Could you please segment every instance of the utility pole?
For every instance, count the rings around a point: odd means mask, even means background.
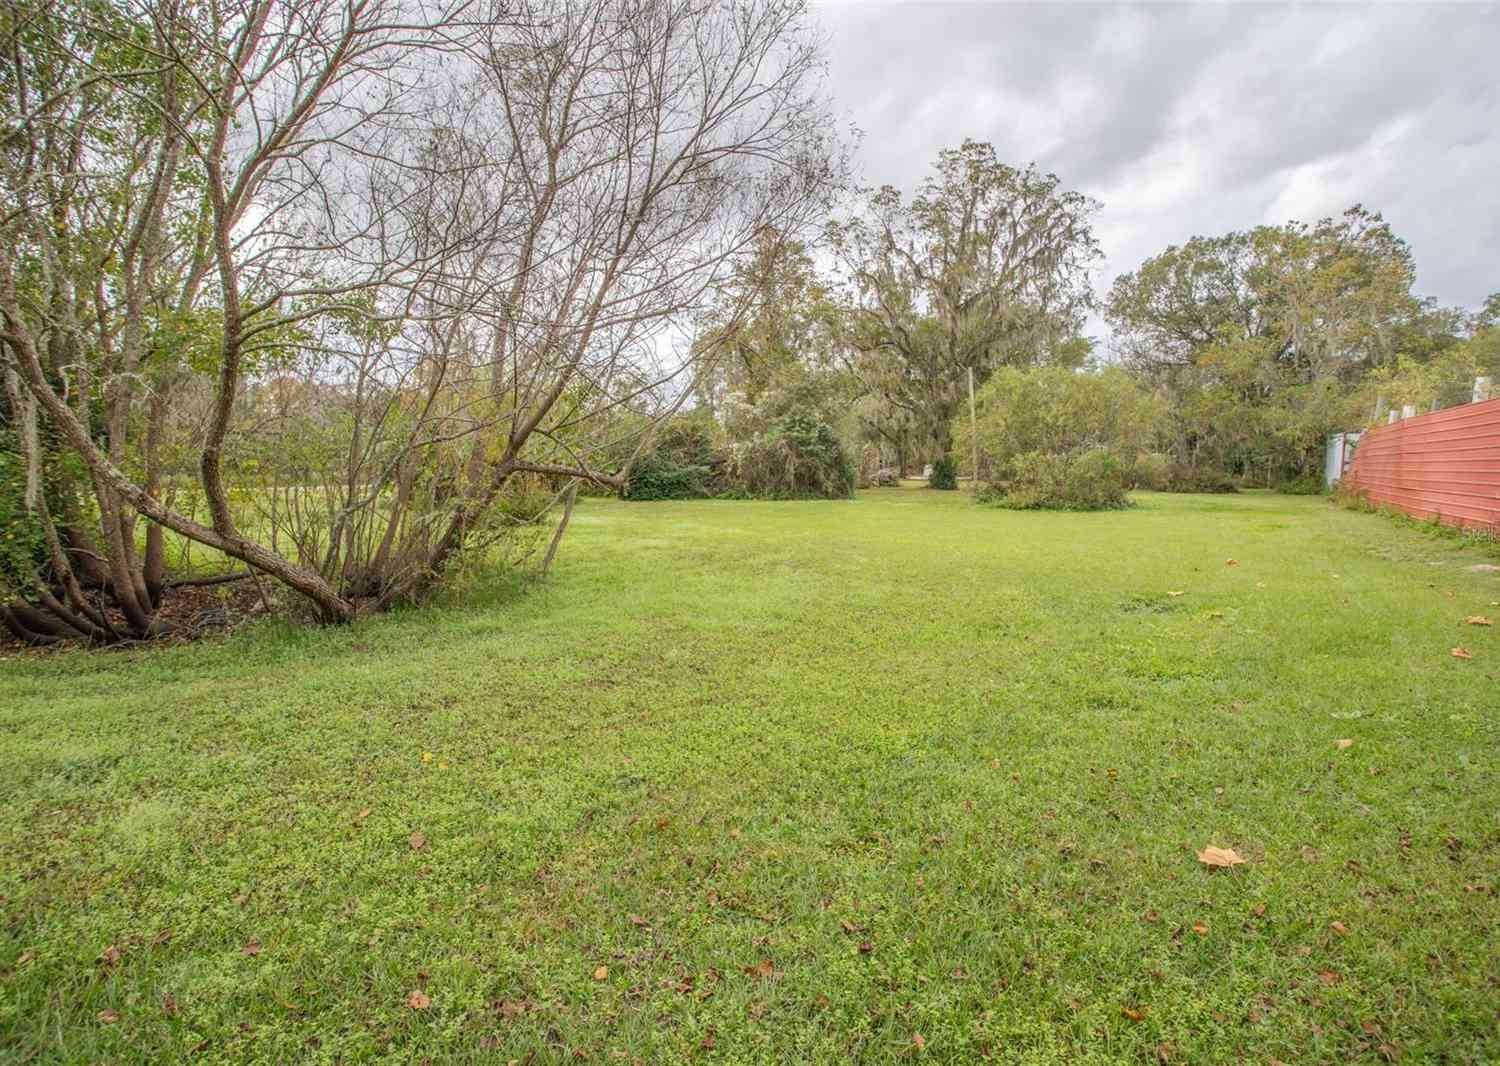
[[[972,365],[967,368],[969,402],[971,418],[971,447],[972,457],[971,488],[977,491],[979,470],[979,452],[977,432],[977,421],[973,374],[973,369]]]

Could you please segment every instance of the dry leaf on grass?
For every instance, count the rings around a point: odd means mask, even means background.
[[[1201,921],[1193,923],[1192,931],[1199,936],[1206,936],[1209,932],[1209,928],[1207,924]]]
[[[609,968],[604,965],[600,965],[593,973],[593,980],[601,982],[607,980],[609,975]]]
[[[1346,924],[1341,921],[1333,921],[1330,926],[1333,932],[1341,936],[1345,936],[1349,933]]]
[[[242,947],[242,954],[251,957],[257,956],[261,953],[262,948],[257,939],[253,938]]]
[[[1345,750],[1352,746],[1354,742],[1352,739],[1342,738],[1334,741],[1335,747],[1339,750]]]
[[[1465,624],[1475,626],[1493,626],[1494,622],[1488,617],[1481,615],[1471,615],[1464,619]]]
[[[430,1007],[431,1002],[430,998],[423,992],[419,990],[413,990],[410,994],[407,1000],[407,1006],[414,1010],[424,1010]]]
[[[1185,590],[1169,590],[1166,594],[1170,597],[1179,597],[1185,594]]]
[[[1470,651],[1460,646],[1456,646],[1451,649],[1450,655],[1455,658],[1464,659],[1472,659],[1474,655]]]
[[[411,850],[416,851],[421,850],[425,847],[427,842],[425,836],[419,831],[414,831],[409,838],[409,845]]]
[[[120,1020],[120,1014],[116,1011],[112,1009],[106,1009],[98,1012],[97,1017],[99,1021],[105,1024],[112,1024]]]
[[[1238,560],[1233,558],[1226,559],[1225,564],[1228,567],[1237,567],[1239,564]]]
[[[772,977],[775,971],[773,961],[767,958],[763,958],[758,964],[749,967],[745,967],[743,972],[748,975],[768,979]]]
[[[912,1045],[919,1051],[924,1049],[926,1045],[925,1039],[921,1033],[914,1033],[912,1037]]]
[[[1148,1008],[1144,1007],[1135,1008],[1129,1007],[1122,1007],[1122,1013],[1125,1017],[1134,1022],[1140,1022],[1148,1015]]]
[[[1213,868],[1226,868],[1241,864],[1246,861],[1232,849],[1221,848],[1209,845],[1197,853],[1197,859],[1206,866]]]

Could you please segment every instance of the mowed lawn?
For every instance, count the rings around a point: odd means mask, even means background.
[[[340,630],[264,625],[193,647],[13,657],[0,664],[0,1060],[47,1062],[1178,1062],[1493,1061],[1500,1056],[1500,629],[1463,625],[1466,615],[1500,616],[1500,574],[1470,569],[1496,557],[1315,498],[1145,496],[1127,513],[1038,515],[982,509],[961,495],[911,489],[864,492],[855,503],[582,502],[550,580],[477,587],[462,604],[402,612]],[[1211,872],[1194,855],[1209,843],[1238,851],[1245,865]]]

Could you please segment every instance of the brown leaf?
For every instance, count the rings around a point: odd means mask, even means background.
[[[701,1050],[710,1051],[715,1049],[716,1043],[714,1035],[709,1032],[702,1040],[699,1046]]]
[[[1339,750],[1347,750],[1355,742],[1351,739],[1343,738],[1334,741],[1334,746]]]
[[[1468,625],[1489,627],[1494,625],[1493,621],[1487,617],[1482,615],[1471,615],[1464,618],[1464,623]]]
[[[1156,1049],[1156,1055],[1158,1062],[1162,1066],[1169,1066],[1172,1060],[1173,1049],[1171,1045],[1166,1043],[1160,1043]]]
[[[840,925],[844,932],[850,934],[856,932],[858,927],[851,920],[844,918],[840,920]]]
[[[361,820],[368,818],[372,812],[372,808],[364,808],[357,813],[357,818]]]
[[[1348,936],[1348,927],[1341,921],[1333,921],[1330,926],[1333,931],[1340,936]]]
[[[1206,936],[1209,932],[1209,928],[1207,924],[1200,921],[1193,924],[1192,929],[1194,933],[1200,936]]]
[[[1144,1020],[1148,1013],[1148,1008],[1144,1007],[1134,1008],[1126,1006],[1122,1008],[1122,1014],[1128,1019],[1134,1022],[1139,1022]]]
[[[1196,854],[1200,862],[1209,867],[1216,868],[1225,868],[1244,863],[1246,861],[1232,849],[1219,848],[1210,844]]]
[[[251,957],[257,956],[261,953],[262,948],[257,939],[253,938],[242,947],[242,954]]]
[[[1399,1056],[1399,1051],[1395,1046],[1389,1043],[1382,1043],[1377,1048],[1377,1052],[1388,1061],[1394,1062]]]
[[[164,1015],[169,1018],[177,1016],[178,1012],[178,1007],[174,997],[169,993],[163,994],[163,1003],[162,1007]]]
[[[605,965],[599,965],[593,972],[593,980],[600,982],[607,980],[609,976],[609,968]]]
[[[1319,980],[1324,984],[1330,986],[1340,983],[1342,979],[1342,975],[1335,971],[1327,970],[1323,970],[1318,973]]]
[[[1251,913],[1257,917],[1263,917],[1266,912],[1266,904],[1262,903],[1257,903],[1252,909]]]
[[[97,1017],[99,1021],[105,1024],[113,1024],[119,1021],[121,1016],[118,1012],[113,1009],[106,1009],[98,1012]]]
[[[15,965],[17,969],[30,962],[36,957],[34,951],[28,949],[22,953],[17,959]]]
[[[755,976],[764,979],[768,979],[772,977],[775,971],[773,962],[768,958],[763,958],[760,962],[753,966],[745,967],[743,972],[751,976]]]
[[[425,836],[419,831],[414,831],[409,838],[409,843],[411,851],[418,851],[424,849],[427,842]]]
[[[413,990],[409,995],[406,1003],[409,1008],[415,1010],[424,1010],[429,1008],[431,1004],[430,997],[420,990]]]
[[[157,945],[161,945],[170,941],[173,936],[173,932],[169,929],[160,929],[153,939],[153,943]]]
[[[869,941],[864,941],[859,945],[858,949],[861,954],[870,954],[873,950],[873,944]]]
[[[1228,567],[1237,567],[1239,564],[1238,560],[1233,558],[1229,558],[1225,560],[1225,565]]]
[[[922,1034],[918,1032],[913,1034],[912,1039],[912,1043],[916,1050],[923,1050],[927,1044]]]
[[[1452,657],[1462,659],[1471,659],[1474,657],[1472,652],[1460,646],[1456,646],[1451,649],[1450,654]]]
[[[111,944],[106,947],[101,954],[100,961],[106,967],[113,965],[119,962],[122,956],[121,952],[115,945]]]
[[[644,927],[648,925],[647,919],[642,916],[633,914],[628,916],[630,923],[635,926],[640,927]]]

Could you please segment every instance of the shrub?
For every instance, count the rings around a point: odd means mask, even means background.
[[[1136,457],[1131,469],[1131,482],[1133,487],[1160,491],[1167,490],[1169,483],[1169,478],[1172,461],[1168,455],[1160,452],[1145,452]]]
[[[1311,473],[1298,478],[1282,481],[1275,486],[1275,492],[1292,495],[1324,495],[1326,488],[1322,476],[1316,473]]]
[[[1069,454],[1053,454],[1034,450],[1015,457],[1006,464],[1001,479],[985,487],[980,494],[981,501],[1014,509],[1097,510],[1124,508],[1128,506],[1126,467],[1111,453],[1104,448],[1093,448]]]
[[[776,420],[766,433],[729,449],[726,467],[729,494],[772,499],[817,498],[846,498],[853,495],[856,483],[856,469],[831,426],[807,412],[794,412]]]
[[[1206,467],[1195,467],[1175,462],[1169,469],[1164,487],[1165,491],[1181,493],[1217,493],[1226,494],[1237,493],[1239,489],[1233,478],[1222,471]]]
[[[955,490],[957,486],[958,461],[952,454],[940,456],[933,464],[929,480],[929,486],[934,489],[945,490]]]
[[[718,471],[723,461],[716,451],[710,429],[697,419],[681,418],[670,423],[662,429],[652,449],[638,457],[631,470],[629,482],[621,497],[636,501],[711,497],[719,493]]]

